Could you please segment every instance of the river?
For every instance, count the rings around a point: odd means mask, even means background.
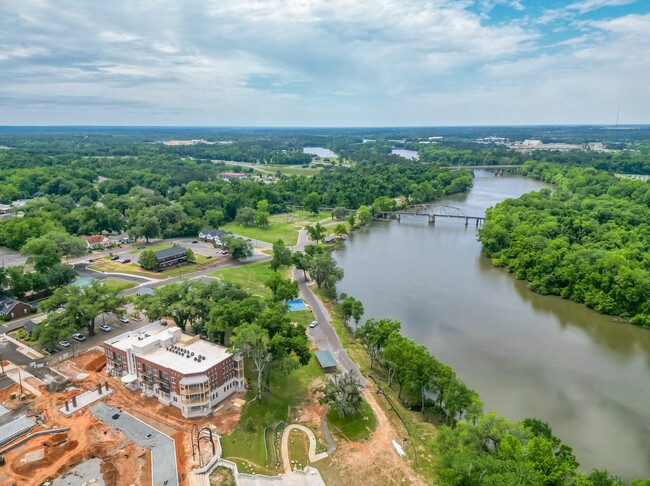
[[[345,271],[345,277],[337,289],[362,300],[367,311],[363,319],[389,317],[401,321],[403,333],[417,343],[426,345],[438,359],[450,365],[467,384],[479,392],[487,410],[493,410],[512,419],[536,417],[548,422],[559,437],[573,448],[584,470],[605,468],[627,480],[639,477],[650,477],[650,331],[629,325],[558,297],[538,295],[528,289],[527,283],[494,266],[482,255],[474,223],[466,227],[461,220],[438,218],[434,226],[429,226],[424,217],[403,217],[401,222],[377,222],[355,233],[334,256]],[[499,201],[548,186],[521,176],[495,176],[487,171],[476,171],[474,186],[469,193],[446,197],[438,203],[459,207],[468,215],[478,216]]]

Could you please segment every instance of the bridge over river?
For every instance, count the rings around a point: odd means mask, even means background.
[[[474,216],[465,214],[461,208],[443,205],[421,204],[417,205],[412,205],[400,210],[379,213],[379,219],[390,219],[400,221],[402,216],[423,216],[428,218],[428,224],[435,224],[436,218],[453,218],[463,220],[467,227],[470,221],[475,221],[477,228],[486,218],[482,216]]]

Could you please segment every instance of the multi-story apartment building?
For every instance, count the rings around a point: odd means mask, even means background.
[[[182,333],[180,328],[175,326],[167,328],[156,322],[133,331],[127,332],[109,339],[104,342],[108,374],[121,377],[122,382],[131,389],[140,389],[146,395],[157,397],[161,403],[172,405],[180,409],[183,416],[188,418],[208,415],[215,406],[233,393],[245,391],[245,383],[242,357],[228,352],[227,348],[202,340],[197,336],[192,336]]]

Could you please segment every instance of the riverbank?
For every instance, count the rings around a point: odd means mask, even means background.
[[[650,460],[644,452],[650,449],[650,412],[644,404],[650,403],[650,366],[650,334],[639,328],[617,325],[615,320],[560,298],[539,295],[529,290],[526,283],[496,267],[482,254],[474,229],[442,220],[434,226],[415,218],[402,218],[401,223],[374,223],[357,231],[334,256],[346,273],[338,290],[360,299],[366,308],[365,317],[389,317],[402,322],[402,332],[416,343],[423,344],[441,361],[450,365],[466,383],[480,394],[486,408],[515,420],[533,416],[550,423],[556,435],[572,446],[585,469],[605,467],[627,479],[650,476]],[[441,199],[438,204],[460,207],[468,214],[481,214],[496,202],[549,186],[531,179],[515,176],[496,177],[478,170],[470,193]]]

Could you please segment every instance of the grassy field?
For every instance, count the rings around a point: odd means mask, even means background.
[[[110,277],[103,280],[103,282],[108,288],[113,289],[120,291],[126,290],[137,286],[138,284],[135,282],[118,278]]]
[[[142,244],[137,246],[142,248],[134,249],[129,251],[130,254],[135,254],[140,252],[144,250],[150,250],[155,252],[163,249],[170,248],[175,245],[172,242],[163,241],[162,242],[151,245]],[[183,245],[178,245],[181,246]]]
[[[210,275],[218,278],[224,281],[240,285],[243,289],[252,294],[264,297],[271,296],[271,290],[263,284],[275,273],[269,268],[269,262],[261,262],[242,266],[227,268],[213,272]]]
[[[111,261],[106,257],[100,261],[97,261],[88,267],[89,269],[101,272],[110,273],[122,273],[137,276],[142,276],[157,279],[163,279],[167,277],[159,273],[142,270],[140,267],[135,264],[122,264],[112,261]]]
[[[297,241],[299,231],[304,226],[290,220],[285,220],[281,222],[270,223],[268,227],[264,228],[256,226],[246,226],[233,222],[228,223],[220,228],[222,229],[244,237],[271,243],[273,243],[280,239],[284,241],[286,245],[291,246],[295,245]]]
[[[368,404],[363,400],[359,411],[355,414],[341,418],[336,410],[331,410],[327,415],[327,420],[330,428],[349,440],[354,441],[362,440],[368,438],[376,428],[376,418]]]
[[[288,374],[284,373],[272,373],[271,385],[270,390],[263,393],[261,401],[255,401],[247,403],[243,408],[241,418],[233,433],[222,437],[222,444],[224,451],[224,457],[240,464],[248,464],[246,468],[241,470],[275,475],[278,471],[273,464],[266,464],[266,457],[264,443],[264,428],[268,426],[272,428],[280,421],[287,423],[293,419],[293,411],[298,407],[309,402],[309,386],[313,381],[325,377],[313,357],[307,366],[300,367]],[[250,383],[250,387],[245,399],[249,402],[255,396],[256,388],[256,374],[252,368],[247,368],[246,375]],[[269,450],[271,463],[273,455]]]
[[[317,215],[300,210],[291,213],[277,214],[269,217],[269,226],[265,228],[253,225],[245,226],[235,222],[229,222],[220,229],[242,236],[270,243],[273,243],[280,239],[284,241],[286,245],[291,246],[296,244],[299,232],[304,226],[329,217],[329,213],[321,213]]]

